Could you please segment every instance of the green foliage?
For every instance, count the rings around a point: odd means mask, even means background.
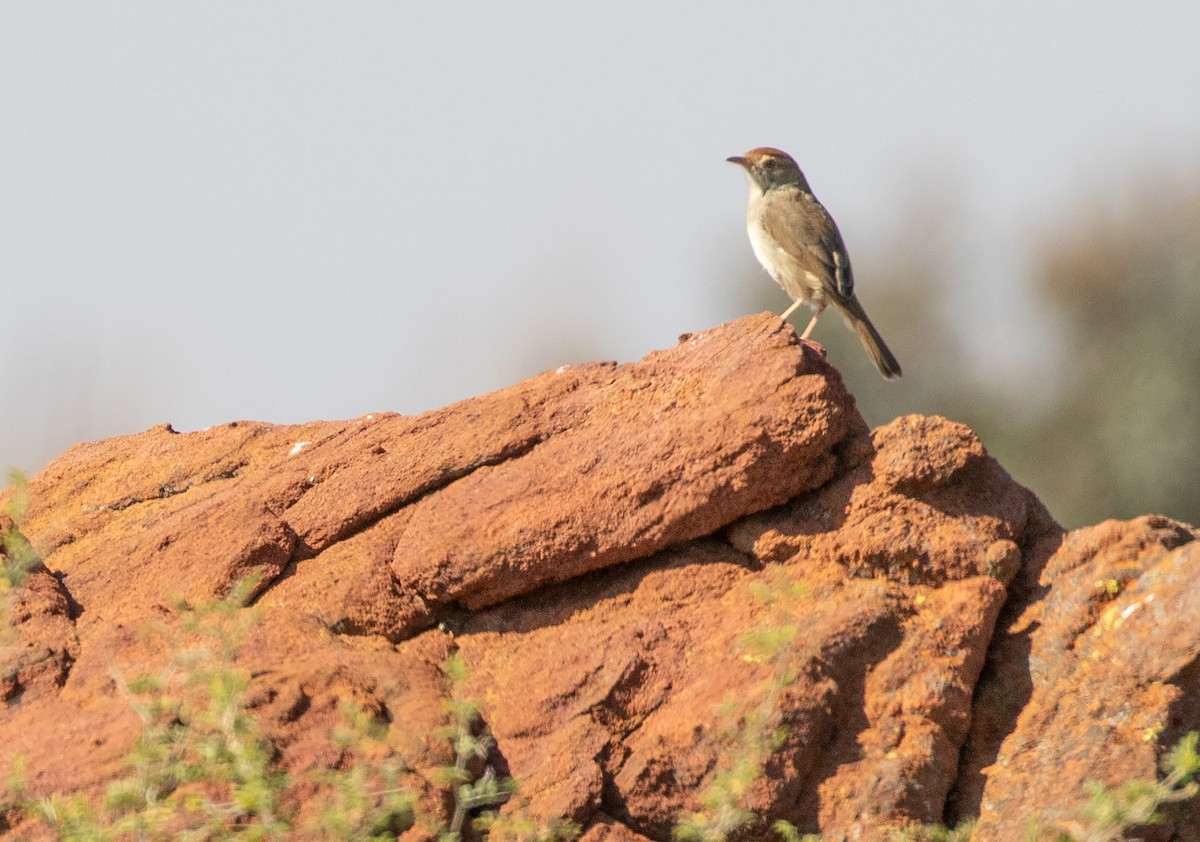
[[[1160,808],[1165,804],[1194,798],[1200,790],[1200,754],[1196,751],[1200,733],[1192,732],[1182,738],[1163,759],[1161,765],[1164,777],[1158,780],[1133,780],[1111,789],[1096,781],[1085,782],[1084,789],[1090,800],[1082,812],[1082,822],[1071,822],[1059,839],[1073,842],[1104,842],[1121,839],[1124,831],[1130,827],[1159,823],[1162,819]]]
[[[9,474],[11,495],[3,508],[3,513],[12,522],[0,534],[0,551],[3,555],[3,563],[0,569],[0,595],[4,595],[12,588],[20,586],[29,571],[40,562],[40,557],[22,531],[25,515],[29,502],[27,479],[23,473],[13,469]]]
[[[975,820],[965,820],[952,829],[939,825],[912,824],[893,830],[888,837],[888,842],[969,842],[974,829]]]
[[[99,812],[79,796],[68,799],[53,795],[26,807],[53,827],[61,839],[213,840],[282,838],[288,826],[279,813],[279,797],[287,779],[271,769],[272,751],[243,701],[250,677],[235,665],[235,657],[258,614],[244,607],[258,580],[250,576],[238,583],[225,599],[195,607],[181,603],[182,633],[189,646],[178,646],[169,664],[157,673],[128,682],[118,674],[114,678],[144,726],[127,761],[131,773],[111,784]]]
[[[579,838],[580,828],[572,822],[560,819],[552,820],[548,827],[542,825],[519,810],[510,814],[503,815],[493,812],[482,815],[473,822],[473,826],[484,833],[488,842],[567,842]]]
[[[249,675],[236,666],[236,657],[258,615],[245,607],[258,581],[252,576],[239,582],[225,599],[197,607],[180,603],[180,628],[172,661],[160,672],[128,681],[116,675],[119,687],[142,722],[142,730],[127,762],[131,772],[111,785],[99,809],[83,798],[54,795],[35,801],[26,792],[23,763],[15,763],[7,787],[4,809],[17,808],[49,824],[61,840],[261,840],[286,837],[293,829],[278,805],[287,778],[271,769],[273,751],[245,706]],[[344,725],[333,734],[348,768],[316,772],[322,803],[305,829],[305,839],[391,841],[416,824],[415,795],[400,784],[406,766],[388,741],[388,728],[355,705],[342,706]],[[454,811],[450,821],[426,822],[439,842],[460,842],[469,815],[508,802],[517,790],[514,780],[498,778],[490,765],[473,773],[487,758],[494,742],[482,726],[477,702],[466,696],[467,664],[457,652],[446,662],[448,724],[438,735],[452,743],[455,761],[438,776],[453,789]],[[568,842],[581,832],[574,823],[558,819],[545,827],[529,817],[521,805],[502,816],[487,810],[472,825],[492,842]]]
[[[784,690],[795,680],[794,649],[799,630],[796,620],[806,595],[804,587],[788,578],[782,568],[772,568],[766,581],[754,582],[750,589],[751,595],[769,611],[769,622],[747,632],[738,640],[743,661],[769,665],[771,669],[767,690],[757,704],[744,714],[741,721],[728,727],[725,736],[731,748],[719,761],[719,768],[701,795],[701,810],[684,815],[673,830],[674,838],[683,842],[722,842],[755,820],[756,815],[744,806],[749,789],[762,777],[767,760],[783,743],[787,733],[779,725],[779,700]],[[785,840],[802,839],[788,823],[779,821],[774,828]]]
[[[1164,775],[1161,779],[1128,781],[1115,788],[1110,788],[1097,781],[1087,781],[1082,788],[1089,799],[1081,813],[1080,819],[1054,822],[1053,829],[1047,829],[1039,818],[1033,818],[1027,829],[1027,839],[1060,842],[1115,842],[1126,838],[1125,831],[1136,826],[1156,824],[1162,821],[1161,807],[1166,804],[1188,800],[1200,793],[1200,754],[1197,750],[1200,733],[1192,732],[1183,737],[1162,759],[1161,768]]]
[[[952,829],[938,825],[910,824],[887,831],[886,842],[969,842],[975,826],[975,820],[965,820]],[[823,837],[819,834],[800,834],[790,823],[779,821],[772,827],[784,842],[822,842]]]
[[[791,823],[781,820],[774,823],[772,830],[785,842],[822,842],[821,838],[819,834],[801,834]]]
[[[475,701],[465,696],[465,685],[469,675],[466,663],[460,652],[456,651],[450,654],[442,668],[447,682],[448,698],[442,703],[449,722],[436,733],[439,738],[449,740],[454,750],[455,765],[439,769],[438,779],[452,788],[454,796],[454,811],[448,827],[439,832],[439,842],[458,842],[468,813],[473,810],[503,804],[511,797],[513,790],[506,782],[497,781],[493,768],[488,765],[480,777],[476,778],[469,769],[473,761],[485,761],[494,743],[490,735],[478,726],[480,722],[479,708]]]
[[[465,688],[470,671],[460,651],[450,653],[442,668],[447,682],[447,699],[442,703],[449,722],[438,733],[439,738],[449,740],[454,750],[455,764],[440,769],[438,779],[452,787],[454,808],[449,824],[435,828],[438,842],[461,842],[463,828],[469,814],[478,810],[486,811],[474,820],[473,827],[483,832],[490,842],[564,842],[577,838],[581,830],[573,822],[558,820],[545,827],[526,815],[523,806],[502,815],[486,808],[496,807],[510,800],[517,791],[516,782],[508,778],[498,778],[489,764],[477,778],[473,770],[486,761],[495,741],[482,726],[478,703],[467,696]]]
[[[18,756],[11,759],[4,788],[0,793],[0,834],[10,829],[8,821],[10,816],[21,814],[25,805],[29,800],[25,776],[25,761],[23,757]]]
[[[353,757],[357,762],[348,768],[317,773],[316,780],[324,786],[324,798],[321,811],[308,827],[308,838],[327,840],[367,840],[373,842],[391,841],[414,824],[415,795],[399,785],[400,776],[406,770],[403,761],[388,742],[387,724],[372,719],[359,705],[345,704],[341,709],[345,722],[333,737],[346,755]]]

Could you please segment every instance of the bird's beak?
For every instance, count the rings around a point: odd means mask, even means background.
[[[725,159],[729,162],[737,164],[741,166],[745,167],[745,158],[741,156],[732,156]]]

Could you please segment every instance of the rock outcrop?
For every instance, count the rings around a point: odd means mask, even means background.
[[[445,762],[442,661],[456,648],[471,668],[467,686],[496,740],[493,763],[519,780],[531,815],[572,818],[590,840],[663,840],[730,757],[739,725],[766,709],[781,731],[744,803],[760,817],[746,838],[769,838],[768,823],[781,818],[830,839],[885,839],[888,827],[980,816],[976,839],[1018,839],[1029,816],[1069,822],[1084,802],[1083,781],[1153,778],[1163,748],[1200,724],[1200,551],[1192,527],[1155,517],[1064,533],[1032,493],[1012,480],[967,427],[936,417],[908,416],[869,432],[835,369],[776,318],[762,314],[689,336],[637,363],[567,366],[498,392],[415,417],[386,415],[292,426],[240,422],[183,435],[168,428],[75,447],[30,480],[24,531],[45,560],[17,592],[12,614],[21,643],[2,651],[0,761],[23,756],[30,792],[98,792],[120,769],[140,727],[121,691],[121,677],[149,673],[167,656],[143,628],[180,622],[175,597],[196,603],[222,595],[240,577],[256,571],[259,619],[238,661],[252,673],[251,705],[292,776],[339,759],[329,737],[347,698],[387,717],[410,767],[411,786],[437,797],[425,771]],[[784,642],[765,655],[747,650],[747,632],[780,631]],[[1164,838],[1200,821],[1184,807],[1159,828]]]

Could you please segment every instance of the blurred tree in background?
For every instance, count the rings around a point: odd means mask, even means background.
[[[1200,524],[1200,178],[1143,180],[1081,201],[1034,243],[1029,278],[1006,278],[1004,282],[1030,295],[1047,331],[1013,331],[1013,343],[1038,343],[1016,371],[1007,348],[974,348],[968,340],[981,315],[962,308],[963,297],[988,279],[964,278],[954,269],[967,225],[954,197],[942,205],[928,195],[908,204],[894,234],[876,243],[849,242],[862,302],[901,361],[905,375],[896,385],[882,382],[853,334],[829,311],[812,337],[826,346],[872,427],[909,412],[941,415],[970,425],[1015,478],[1035,491],[1059,521],[1071,529],[1105,519],[1157,513]],[[763,274],[752,291],[754,307],[782,312],[788,300]],[[791,319],[800,331],[811,316],[806,307]]]
[[[1069,374],[1056,404],[1029,432],[1023,467],[1031,472],[1039,462],[1038,489],[1061,506],[1060,516],[1069,526],[1107,516],[1127,517],[1140,512],[1159,512],[1194,523],[1200,522],[1200,178],[1181,183],[1162,179],[1102,194],[1078,209],[1047,235],[1040,249],[1037,285],[1061,321]]]

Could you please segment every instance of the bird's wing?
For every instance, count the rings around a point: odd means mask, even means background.
[[[832,253],[835,265],[834,277],[837,293],[844,299],[850,299],[854,294],[854,281],[851,267],[847,253],[839,235],[837,239],[838,244]]]
[[[825,208],[813,197],[798,191],[786,201],[773,201],[765,202],[761,221],[766,233],[787,253],[805,269],[817,276],[828,290],[839,298],[848,299],[854,295],[854,282],[850,260],[837,226]]]

